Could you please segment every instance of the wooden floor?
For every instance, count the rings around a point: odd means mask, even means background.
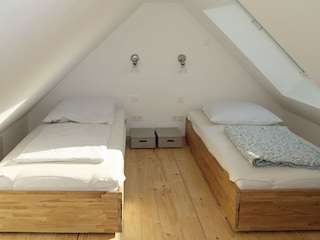
[[[115,235],[111,234],[35,234],[28,233],[24,234],[0,234],[0,240],[100,240],[105,239],[140,240],[174,239],[189,240],[232,240],[236,239],[243,240],[320,240],[320,232],[272,232],[238,233],[233,232],[222,215],[216,201],[192,156],[188,147],[172,149],[126,149],[125,171],[127,178],[125,185],[124,219],[123,232]]]

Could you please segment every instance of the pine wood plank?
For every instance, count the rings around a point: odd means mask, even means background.
[[[241,206],[239,214],[239,229],[249,229],[251,228],[256,229],[267,230],[272,226],[274,230],[293,229],[300,229],[311,230],[320,226],[320,192],[317,190],[273,190],[269,191],[257,190],[247,190],[241,192]],[[263,216],[264,222],[260,221],[261,216]],[[256,215],[258,211],[260,214]]]
[[[0,239],[3,240],[77,240],[78,238],[78,234],[66,234],[46,233],[0,233]]]
[[[165,148],[164,151],[156,151],[157,158],[154,159],[155,168],[152,175],[156,190],[157,201],[159,212],[162,229],[165,237],[164,239],[200,239],[204,237],[202,229],[200,225],[188,192],[173,154],[171,150]]]
[[[88,232],[121,232],[122,192],[68,192],[60,191],[56,192],[48,191],[1,191],[0,206],[0,230],[3,232],[52,232],[71,233]]]
[[[58,234],[42,233],[31,233],[30,235],[30,239],[35,240],[77,240],[78,238],[78,234],[66,234],[62,233]]]
[[[118,234],[96,234],[90,233],[88,234],[79,234],[79,238],[78,236],[77,240],[119,240],[121,239],[116,236]]]
[[[234,234],[228,223],[225,219],[213,194],[204,178],[189,149],[174,149],[173,152],[178,165],[182,176],[198,216],[200,222],[205,233],[206,239],[219,239],[223,238],[232,239]]]
[[[297,232],[297,235],[300,237],[298,238],[297,239],[315,240],[316,240],[320,239],[320,231],[304,231],[302,232]],[[282,234],[285,235],[285,233]]]
[[[23,240],[32,239],[31,237],[31,233],[0,233],[0,239],[7,240],[18,240],[16,239]],[[71,240],[76,240],[76,238],[75,238]]]
[[[158,207],[156,203],[156,199],[152,177],[152,171],[151,173],[153,159],[155,158],[154,149],[137,149],[136,152],[137,164],[138,170],[137,175],[138,189],[139,205],[138,205],[140,212],[141,235],[141,239],[152,239],[156,240],[158,239],[162,239],[162,235],[159,217],[158,211]]]
[[[141,240],[141,221],[140,210],[139,206],[140,200],[138,193],[138,174],[137,176],[138,170],[138,165],[135,151],[129,148],[128,147],[126,151],[125,172],[126,178],[124,192],[125,199],[125,203],[123,207],[124,211],[123,212],[123,225],[122,240]]]

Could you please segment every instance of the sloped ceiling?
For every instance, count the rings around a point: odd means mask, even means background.
[[[1,0],[0,5],[0,35],[0,77],[1,81],[0,96],[0,132],[24,114],[77,64],[142,3],[142,0],[92,0],[88,1],[78,0],[59,1],[53,0]]]
[[[48,0],[1,0],[0,5],[0,35],[0,80],[1,84],[0,93],[0,132],[28,111],[56,84],[124,20],[144,2],[181,2],[207,29],[211,28],[209,19],[203,14],[203,10],[224,2],[224,0],[112,0],[70,0],[66,1]],[[313,76],[320,79],[320,74],[317,69],[318,47],[312,49],[311,44],[319,42],[319,18],[318,9],[320,0],[283,0],[279,5],[277,0],[265,0],[261,1],[251,0],[243,0],[247,8],[252,10],[257,17],[267,24],[279,26],[276,35],[283,35],[283,43],[294,38],[299,46],[304,43],[301,51],[296,57],[300,59],[300,54],[304,53],[313,57],[310,67],[305,65],[301,59],[301,64]],[[311,25],[318,28],[309,31],[313,36],[316,30],[318,37],[313,39],[300,36],[295,27],[291,27],[297,35],[289,35],[283,29],[282,23],[290,23],[290,19],[283,16],[290,15],[291,6],[295,6],[295,11],[292,17],[296,18],[302,11],[306,16],[309,12],[305,9],[301,10],[296,4],[300,2],[307,5],[313,10],[309,20],[315,21]],[[279,23],[274,13],[274,8],[278,9],[279,20],[286,20]],[[300,32],[309,29],[301,25]],[[289,48],[297,49],[297,45],[293,45]],[[303,20],[300,16],[299,20]]]

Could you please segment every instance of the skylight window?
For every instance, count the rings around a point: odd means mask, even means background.
[[[320,87],[311,79],[305,73],[302,67],[297,64],[272,37],[264,29],[251,14],[236,1],[231,1],[215,8],[204,10],[204,12],[220,29],[256,67],[272,84],[284,96],[320,109]]]

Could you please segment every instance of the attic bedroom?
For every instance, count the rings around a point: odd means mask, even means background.
[[[267,109],[281,119],[288,129],[317,147],[320,147],[320,74],[318,66],[319,16],[318,11],[320,3],[315,0],[300,1],[296,0],[271,1],[237,0],[148,0],[97,0],[87,1],[75,0],[67,1],[45,0],[5,0],[0,3],[0,17],[2,21],[0,45],[1,49],[0,73],[2,86],[0,90],[0,159],[5,159],[24,137],[37,128],[60,101],[70,97],[106,96],[115,101],[117,109],[125,111],[125,135],[128,140],[131,128],[159,128],[164,127],[177,128],[185,137],[189,112],[202,110],[203,104],[228,100],[254,103]],[[195,152],[186,144],[184,148],[156,149],[131,149],[127,141],[125,158],[135,159],[125,169],[129,172],[125,184],[130,179],[135,179],[135,172],[145,164],[151,169],[162,166],[161,159],[165,158],[167,164],[173,164],[175,170],[160,174],[181,174],[183,188],[192,184],[192,178],[183,174],[184,170],[190,172],[197,167],[196,162],[185,165],[182,159],[194,159]],[[233,232],[232,227],[225,233],[217,229],[211,234],[206,232],[198,239],[213,239],[208,236],[232,237],[236,239],[267,238],[271,233],[254,233],[248,234]],[[212,210],[209,199],[215,201],[214,211],[220,211],[214,192],[204,173],[197,169],[194,174],[197,183],[205,187],[205,206]],[[319,233],[289,231],[287,237],[293,239],[303,235],[304,239],[315,239]],[[218,214],[219,228],[229,228],[224,209]],[[233,11],[239,13],[253,33],[246,32]],[[182,65],[177,58],[182,54],[187,58]],[[193,192],[189,189],[182,196],[192,197]],[[131,60],[134,53],[140,57],[136,63]],[[155,166],[148,165],[147,159],[154,159]],[[185,208],[196,208],[194,201],[190,206],[186,203]],[[267,50],[264,41],[271,46],[273,50]],[[281,236],[271,231],[273,239]],[[130,236],[123,225],[124,236]],[[9,234],[4,236],[11,240],[14,236]],[[101,239],[96,235],[92,234],[92,239]],[[283,58],[284,68],[278,61]],[[234,228],[245,226],[240,223]],[[285,72],[286,65],[291,72]],[[144,173],[141,178],[151,175]],[[134,228],[144,228],[134,224]],[[78,239],[86,235],[76,235]],[[124,218],[129,218],[124,212]]]

